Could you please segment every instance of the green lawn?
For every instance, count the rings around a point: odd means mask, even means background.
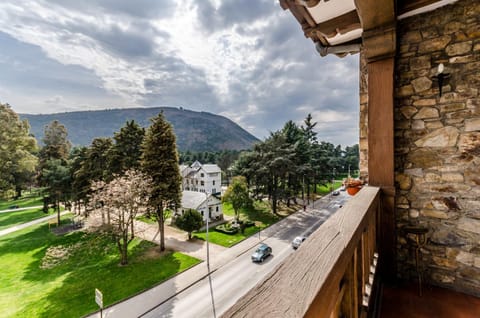
[[[21,208],[26,207],[39,206],[43,206],[43,197],[41,196],[35,196],[31,197],[27,196],[24,196],[17,200],[1,200],[0,203],[0,210],[4,210],[8,209],[12,206],[17,205]]]
[[[33,209],[24,210],[2,213],[0,213],[0,230],[16,225],[24,223],[40,218],[47,216],[55,212],[54,210],[50,208],[48,213],[44,213],[42,208],[35,208]],[[61,210],[65,210],[62,207]]]
[[[149,218],[144,215],[141,215],[136,217],[136,220],[144,222],[148,224],[157,224],[157,221],[151,218]]]
[[[0,306],[3,317],[80,317],[98,309],[94,299],[94,289],[98,287],[103,293],[105,306],[113,303],[153,286],[177,273],[197,264],[199,260],[180,253],[167,252],[162,258],[156,251],[157,247],[149,242],[136,240],[130,245],[129,266],[119,266],[118,250],[109,237],[83,232],[75,232],[62,236],[56,236],[49,231],[47,223],[25,229],[0,238],[0,267],[2,271],[0,278]]]
[[[147,216],[142,214],[136,217],[136,220],[141,221],[148,224],[158,224],[157,220],[156,220],[155,216],[151,215],[153,216],[147,217]],[[166,221],[170,219],[173,213],[172,212],[170,209],[165,209],[164,213],[165,221]]]
[[[280,220],[280,217],[273,214],[270,210],[269,206],[264,202],[256,201],[251,209],[242,209],[240,212],[240,220],[250,220],[255,222],[255,226],[246,228],[244,234],[240,233],[241,232],[231,235],[218,232],[211,228],[209,231],[209,242],[228,247],[232,246],[246,238],[257,233],[261,230]],[[234,211],[230,203],[223,203],[223,214],[230,216],[234,216]],[[194,236],[204,240],[206,239],[206,232],[204,231],[194,233]]]
[[[321,195],[329,194],[331,191],[331,183],[329,183],[325,185],[317,185],[317,193]],[[342,186],[342,182],[338,181],[337,180],[334,184],[333,188],[336,189],[337,189]]]

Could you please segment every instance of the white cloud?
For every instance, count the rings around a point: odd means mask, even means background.
[[[358,84],[357,57],[340,59],[335,57],[319,58],[310,40],[304,38],[301,28],[292,15],[269,1],[256,1],[247,7],[233,0],[215,0],[213,4],[191,0],[175,1],[168,5],[142,1],[142,9],[137,9],[128,1],[105,2],[94,0],[86,2],[63,0],[5,0],[0,2],[0,45],[4,48],[2,40],[15,47],[9,54],[0,52],[0,65],[13,64],[9,80],[0,78],[0,86],[4,85],[10,94],[2,93],[3,98],[8,98],[16,109],[34,113],[59,111],[148,105],[157,106],[181,106],[189,109],[209,111],[227,116],[260,138],[267,136],[269,131],[279,130],[288,119],[300,123],[310,112],[318,123],[319,130],[331,139],[331,125],[348,122],[357,126]],[[35,53],[22,59],[16,57],[18,50],[28,50]],[[348,144],[357,142],[358,130],[342,138],[352,140]],[[50,69],[53,64],[56,68],[55,74],[51,74]],[[2,38],[2,33],[10,36],[13,40]],[[15,40],[27,44],[18,46]],[[32,105],[40,109],[31,111]]]
[[[311,113],[312,115],[313,121],[320,123],[318,124],[324,123],[339,122],[350,121],[352,118],[352,113],[350,112],[343,112],[331,110],[323,110],[321,111],[315,111]]]
[[[45,104],[50,105],[59,105],[65,102],[65,99],[60,95],[56,95],[54,96],[53,96],[44,101]]]

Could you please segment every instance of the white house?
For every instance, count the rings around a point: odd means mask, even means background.
[[[180,170],[182,177],[182,188],[183,190],[214,194],[220,194],[221,190],[221,169],[215,164],[206,164],[202,165],[200,162],[196,161],[189,166],[185,165],[180,165]]]
[[[208,214],[210,220],[220,220],[223,216],[222,205],[220,199],[214,195],[195,191],[184,190],[182,193],[181,207],[176,211],[176,215],[180,215],[188,209],[192,209],[196,210],[201,213],[205,221]],[[206,199],[208,194],[208,200]]]

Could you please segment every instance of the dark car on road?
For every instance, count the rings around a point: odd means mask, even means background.
[[[266,244],[261,244],[252,255],[251,258],[253,262],[263,262],[272,252],[272,248]]]

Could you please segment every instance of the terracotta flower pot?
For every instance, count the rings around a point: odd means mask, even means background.
[[[361,180],[355,179],[348,179],[345,184],[346,188],[348,194],[353,196],[354,195],[362,188],[363,183]]]
[[[361,186],[358,186],[354,187],[347,187],[347,192],[348,194],[353,196],[354,195],[361,189]]]

